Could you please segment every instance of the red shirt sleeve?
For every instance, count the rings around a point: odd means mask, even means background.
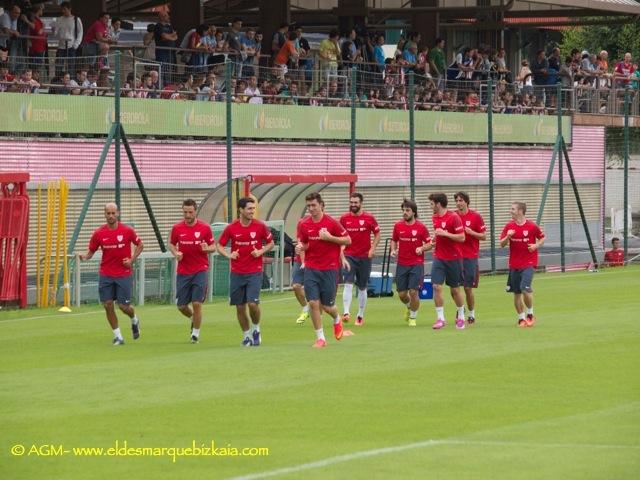
[[[210,246],[214,244],[215,244],[215,239],[210,226],[208,225],[206,226],[207,232],[206,231],[207,234],[205,240],[206,243]]]
[[[266,244],[271,243],[269,242],[273,241],[273,237],[272,233],[270,229],[267,225],[263,223],[262,225],[263,227],[263,237]]]
[[[225,246],[226,246],[230,239],[230,229],[231,225],[228,225],[224,230],[218,241],[220,245]]]
[[[423,243],[428,243],[431,241],[430,236],[428,229],[425,224],[424,228],[423,237]]]
[[[169,243],[173,245],[177,245],[178,243],[178,235],[177,231],[176,226],[174,226],[171,231]]]
[[[371,231],[375,234],[379,233],[380,232],[380,228],[376,220],[372,215],[370,219],[371,223]]]
[[[297,229],[297,236],[300,242],[304,243],[308,243],[308,236],[302,227],[302,223],[299,223]]]
[[[506,224],[503,229],[501,234],[500,237],[502,240],[505,236],[506,237],[509,225],[510,224]]]
[[[395,224],[393,230],[392,235],[392,239],[394,242],[398,242],[399,241],[399,237],[397,229],[397,224]]]
[[[544,238],[545,236],[540,227],[536,225],[536,234],[535,238],[540,239]]]
[[[343,237],[348,236],[348,233],[344,227],[339,222],[334,220],[330,232],[333,235],[339,237]]]
[[[460,219],[459,215],[455,214],[456,215],[452,215],[453,221],[452,225],[452,229],[456,234],[459,233],[463,232],[464,230],[461,219]]]
[[[96,252],[100,247],[99,241],[98,238],[97,231],[95,231],[92,235],[92,236],[89,243],[89,250],[92,252]]]
[[[138,246],[141,242],[136,232],[133,228],[129,227],[129,234],[130,242],[137,246],[137,244]]]

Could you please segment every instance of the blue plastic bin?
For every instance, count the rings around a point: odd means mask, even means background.
[[[424,278],[422,287],[419,292],[419,298],[422,300],[428,300],[433,299],[433,289],[430,276],[425,276]]]

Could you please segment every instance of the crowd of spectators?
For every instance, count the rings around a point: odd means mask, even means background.
[[[170,15],[162,11],[156,24],[150,24],[144,37],[141,59],[147,63],[145,68],[128,72],[121,87],[122,95],[128,97],[223,101],[229,96],[235,102],[329,106],[349,106],[353,94],[359,107],[399,109],[408,109],[412,90],[414,109],[477,112],[487,110],[486,81],[491,78],[496,86],[491,107],[494,112],[544,114],[556,108],[555,85],[568,89],[605,89],[631,87],[637,89],[640,83],[640,72],[628,53],[611,68],[607,52],[592,53],[574,50],[562,60],[560,49],[540,50],[532,60],[523,60],[518,70],[508,67],[505,48],[462,48],[450,62],[446,61],[445,39],[437,38],[430,49],[418,33],[410,33],[399,41],[392,56],[384,54],[385,37],[362,29],[353,29],[341,34],[335,29],[313,51],[301,27],[283,23],[271,39],[271,56],[262,55],[264,36],[259,29],[243,26],[242,18],[235,18],[226,29],[204,24],[190,30],[181,39],[171,23]],[[17,3],[0,16],[0,91],[86,95],[114,95],[111,49],[119,42],[122,21],[104,12],[85,29],[82,20],[73,14],[70,2],[60,3],[61,14],[55,21],[51,32],[44,31],[42,4]],[[48,40],[54,40],[57,46],[54,63],[47,64]],[[232,69],[230,82],[225,81],[227,64]]]

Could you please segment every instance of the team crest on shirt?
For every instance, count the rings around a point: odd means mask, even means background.
[[[446,221],[442,221],[444,222],[441,222],[441,227],[444,228],[446,227]]]
[[[470,223],[472,223],[468,220],[465,222],[466,226],[470,226]]]
[[[417,230],[413,230],[411,231],[412,235],[412,236],[416,236],[417,234]]]
[[[250,232],[250,236],[251,238],[255,238],[256,234],[256,232]]]
[[[359,220],[359,224],[362,226],[364,225],[365,221],[363,220]]]
[[[523,234],[526,238],[528,235],[528,230],[523,230]]]
[[[197,240],[200,236],[200,232],[198,231],[197,231],[195,232],[194,233],[195,237]]]
[[[118,235],[117,238],[118,242],[122,242],[123,238],[123,235]]]

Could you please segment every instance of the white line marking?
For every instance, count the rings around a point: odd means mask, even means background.
[[[252,480],[272,477],[325,467],[358,459],[423,448],[445,445],[486,446],[507,446],[534,448],[540,447],[545,448],[568,448],[572,449],[585,448],[610,449],[627,449],[640,450],[640,445],[591,444],[535,443],[500,441],[445,440],[436,440],[430,439],[428,440],[402,445],[363,451],[328,458],[321,460],[254,474],[233,477],[228,480]]]

